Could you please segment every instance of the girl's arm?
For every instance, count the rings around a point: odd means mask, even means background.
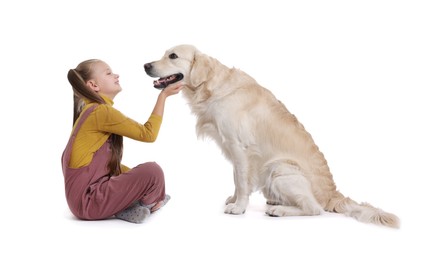
[[[166,98],[170,96],[178,93],[183,87],[183,85],[181,84],[177,84],[175,85],[169,86],[162,90],[159,95],[157,99],[156,104],[152,112],[152,114],[158,115],[162,117],[163,117],[165,104]]]
[[[182,84],[168,87],[161,91],[158,97],[154,108],[148,121],[143,124],[140,123],[127,117],[110,105],[103,105],[96,109],[98,114],[96,117],[96,124],[99,131],[118,134],[136,140],[147,142],[154,142],[158,135],[162,121],[162,117],[164,112],[165,101],[167,97],[178,93],[182,89]]]

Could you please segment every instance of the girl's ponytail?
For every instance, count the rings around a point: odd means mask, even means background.
[[[87,88],[86,84],[81,76],[77,73],[75,69],[70,69],[67,76],[69,81],[73,88],[73,126],[82,111],[85,104],[82,97],[87,96],[86,89]]]

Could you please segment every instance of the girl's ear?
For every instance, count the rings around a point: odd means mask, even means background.
[[[88,80],[86,83],[87,86],[91,88],[91,90],[96,91],[96,92],[99,91],[99,87],[97,86],[93,80]]]

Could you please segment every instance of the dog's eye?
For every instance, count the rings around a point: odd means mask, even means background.
[[[171,53],[169,56],[170,59],[177,59],[178,57],[175,53]]]

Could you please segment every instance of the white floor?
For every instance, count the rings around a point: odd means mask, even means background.
[[[67,207],[63,195],[61,172],[49,172],[39,177],[19,178],[8,188],[10,197],[3,196],[1,230],[3,241],[1,255],[10,255],[4,259],[54,258],[61,259],[126,259],[130,258],[157,259],[308,259],[323,258],[346,259],[431,259],[435,256],[432,246],[431,236],[434,232],[433,209],[423,200],[413,200],[424,195],[425,191],[415,190],[416,194],[410,195],[403,187],[407,186],[402,177],[396,182],[389,182],[383,177],[372,181],[373,187],[368,183],[351,180],[347,183],[339,181],[345,193],[357,199],[363,198],[375,205],[399,215],[403,226],[397,230],[360,223],[351,218],[336,214],[326,213],[320,216],[274,218],[264,215],[265,203],[261,194],[255,193],[245,214],[240,216],[223,214],[223,202],[232,192],[232,186],[230,166],[219,155],[219,151],[204,152],[203,162],[187,161],[182,165],[162,163],[166,169],[167,189],[172,198],[164,208],[153,214],[143,224],[133,224],[115,219],[100,221],[81,221],[73,217]],[[207,148],[208,144],[197,144],[194,149]],[[214,153],[218,156],[215,160],[208,155]],[[21,192],[20,187],[26,188],[27,193]],[[208,166],[215,161],[216,165]]]

